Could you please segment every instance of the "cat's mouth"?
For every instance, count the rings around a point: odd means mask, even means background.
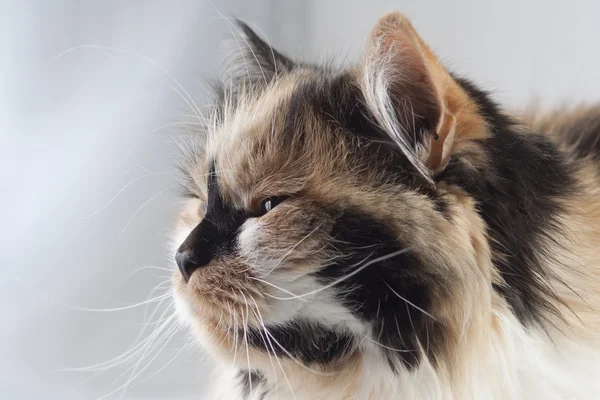
[[[253,363],[262,359],[262,347],[255,345],[262,342],[256,337],[262,337],[264,324],[262,314],[266,308],[264,290],[259,282],[250,280],[251,274],[246,265],[234,262],[226,263],[212,262],[210,266],[196,271],[190,275],[187,282],[179,271],[175,270],[173,278],[176,309],[183,323],[189,326],[200,344],[216,358],[228,362],[240,362],[245,366],[251,359]],[[241,358],[242,349],[247,349],[249,359]]]
[[[212,261],[208,266],[194,271],[187,279],[180,272],[176,270],[173,278],[176,295],[187,304],[188,311],[184,317],[210,321],[221,329],[232,329],[242,324],[257,323],[261,319],[260,310],[265,308],[265,297],[266,289],[260,281],[256,280],[247,264],[234,257],[226,257],[222,259]]]
[[[321,323],[304,318],[293,318],[283,323],[266,323],[263,315],[269,306],[265,302],[264,295],[259,292],[260,287],[234,289],[235,285],[243,284],[246,280],[224,282],[223,276],[220,288],[210,288],[205,286],[210,279],[203,273],[194,273],[186,284],[180,273],[175,278],[175,295],[178,313],[193,329],[201,343],[217,358],[231,362],[241,362],[244,367],[248,363],[269,368],[272,355],[284,358],[292,357],[301,364],[324,370],[340,367],[351,355],[356,347],[356,340],[348,330],[341,327],[326,326]],[[250,352],[243,358],[245,349]]]

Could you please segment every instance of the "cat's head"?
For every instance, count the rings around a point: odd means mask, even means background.
[[[456,352],[478,321],[489,318],[493,276],[483,222],[476,211],[476,203],[461,187],[451,184],[449,164],[460,158],[462,174],[481,169],[487,161],[481,142],[489,135],[489,125],[475,96],[476,91],[452,76],[439,62],[406,18],[395,12],[382,17],[372,32],[360,62],[343,69],[296,63],[273,49],[242,23],[245,51],[218,90],[214,115],[185,156],[184,169],[189,197],[181,213],[175,234],[177,268],[174,274],[175,295],[179,310],[211,353],[220,358],[251,367],[270,366],[267,352],[314,368],[335,369],[368,352],[390,367],[411,369],[424,360],[438,364]]]

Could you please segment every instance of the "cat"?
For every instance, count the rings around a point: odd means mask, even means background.
[[[182,179],[187,195],[173,236],[176,264],[173,277],[176,311],[201,345],[218,363],[211,399],[505,399],[600,398],[600,255],[600,108],[540,115],[508,116],[483,89],[444,68],[404,15],[394,12],[382,16],[371,32],[360,61],[346,68],[297,62],[272,48],[241,21],[242,49],[216,89],[214,112],[182,157]]]

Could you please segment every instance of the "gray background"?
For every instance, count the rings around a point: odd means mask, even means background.
[[[144,306],[113,312],[85,311],[80,308],[107,309],[132,305],[148,299],[151,289],[165,280],[172,265],[166,239],[177,207],[170,159],[182,132],[190,132],[197,121],[187,102],[173,90],[180,84],[199,107],[208,102],[206,80],[218,74],[220,41],[231,35],[231,28],[221,15],[235,15],[254,23],[277,48],[309,60],[354,60],[379,14],[398,8],[409,16],[423,36],[451,68],[470,77],[490,89],[507,107],[522,107],[536,101],[544,106],[579,104],[600,99],[599,62],[600,2],[594,1],[382,1],[242,1],[39,1],[1,2],[0,33],[0,266],[0,399],[99,399],[125,383],[139,356],[94,377],[92,373],[61,370],[88,366],[120,356],[132,346],[144,320]],[[183,332],[175,335],[159,353],[159,340],[139,368],[149,367],[124,391],[119,391],[108,398],[145,399],[201,399],[211,365],[196,348],[186,346],[189,336]],[[164,71],[168,71],[180,83],[175,83]],[[167,291],[167,283],[155,295]]]

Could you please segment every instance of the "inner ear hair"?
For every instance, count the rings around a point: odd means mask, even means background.
[[[480,114],[476,103],[452,77],[421,38],[408,19],[396,11],[386,15],[379,20],[370,36],[363,59],[363,89],[367,105],[377,121],[421,173],[428,176],[433,172],[442,170],[457,147],[464,141],[487,137],[487,126],[484,119]]]

